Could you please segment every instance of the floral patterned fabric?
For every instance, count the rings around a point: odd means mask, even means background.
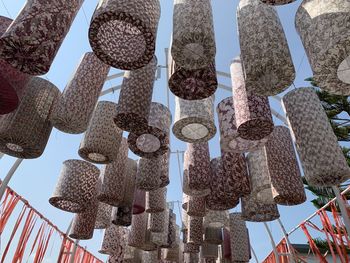
[[[124,193],[123,198],[120,204],[120,206],[124,206],[131,207],[131,211],[134,198],[134,196],[136,188],[136,183],[137,165],[137,161],[129,158],[128,159],[126,163],[125,175],[124,188]]]
[[[128,238],[128,245],[137,248],[141,248],[144,243],[145,243],[146,239],[146,234],[148,219],[148,214],[146,213],[141,213],[143,214],[136,215],[132,215],[132,220],[131,229]]]
[[[258,222],[263,222],[272,221],[278,219],[280,216],[277,205],[275,204],[264,204],[258,200],[254,197],[250,196],[246,196],[241,198],[241,202],[242,216],[243,217],[245,221]]]
[[[203,259],[210,259],[208,258],[214,259],[218,258],[218,245],[206,243],[203,243],[200,248],[200,258]]]
[[[133,204],[133,214],[139,214],[144,212],[145,210],[145,204],[146,192],[142,190],[136,189],[135,190]]]
[[[231,213],[230,216],[230,229],[231,251],[231,260],[234,262],[249,262],[250,260],[250,247],[248,234],[246,224],[241,215],[241,213]]]
[[[283,97],[283,103],[286,113],[295,141],[306,179],[311,185],[318,186],[327,186],[338,185],[350,178],[350,169],[346,162],[345,158],[339,145],[337,139],[321,104],[314,90],[310,88],[302,88],[291,91]]]
[[[112,206],[109,205],[101,202],[99,202],[98,207],[97,217],[96,218],[95,229],[106,229],[111,224]]]
[[[101,60],[110,65],[116,68],[127,70],[134,70],[142,67],[149,63],[155,52],[155,48],[158,24],[160,17],[160,4],[159,0],[138,1],[139,0],[101,0],[98,4],[91,21],[89,32],[89,41],[92,49]]]
[[[221,211],[208,210],[207,214],[204,218],[203,225],[205,227],[228,227],[229,223],[229,213],[227,210]]]
[[[202,244],[203,240],[203,217],[193,217],[189,216],[188,228],[187,237],[187,242],[199,245]]]
[[[5,60],[14,67],[25,73],[33,75],[42,75],[48,72],[52,63],[82,4],[84,0],[59,0],[52,2],[41,0],[32,0],[27,2],[14,21],[5,33],[0,37],[0,57]]]
[[[76,134],[85,132],[88,126],[89,122],[98,100],[101,91],[108,74],[110,67],[102,62],[91,52],[86,52],[83,56],[71,80],[67,84],[53,113],[51,120],[55,128],[67,133]]]
[[[50,115],[57,102],[60,93],[57,87],[50,82],[41,78],[35,77],[29,83],[26,88],[22,101],[16,110],[8,114],[2,115],[0,117],[0,151],[5,154],[15,157],[25,159],[32,159],[40,157],[43,154],[53,127],[50,121]]]
[[[164,211],[166,208],[166,199],[167,189],[165,188],[161,188],[156,190],[146,192],[146,212],[151,213],[158,213]]]
[[[199,261],[199,253],[195,253],[187,252],[189,253],[184,253],[184,263],[198,263]]]
[[[161,232],[151,232],[150,235],[150,241],[160,247],[168,247],[168,242],[169,226],[170,222],[169,219],[170,213],[168,209],[165,209],[163,213],[164,218],[161,223],[165,224],[161,227],[165,230]],[[160,225],[159,228],[161,228]]]
[[[295,78],[295,71],[292,59],[285,34],[280,20],[276,10],[272,6],[262,3],[261,0],[241,0],[238,5],[237,12],[238,29],[240,46],[245,76],[246,86],[247,91],[254,94],[262,96],[271,96],[282,92],[288,88],[293,82]]]
[[[127,227],[131,225],[132,223],[132,208],[129,206],[121,206],[117,207],[114,207],[112,211],[111,221],[114,225],[119,226],[123,226]]]
[[[107,254],[112,256],[115,257],[123,258],[127,243],[127,231],[125,228],[116,226],[114,225],[109,226],[104,232],[103,240],[102,243],[101,248],[98,252],[102,254]]]
[[[206,213],[206,206],[205,197],[197,196],[189,196],[185,194],[183,194],[183,200],[182,207],[186,212],[189,216],[191,216],[204,217]]]
[[[349,83],[350,85],[349,70],[350,38],[349,26],[348,22],[350,17],[350,2],[346,0],[304,0],[297,11],[295,21],[296,29],[300,37],[305,48],[305,51],[312,69],[315,81],[320,88],[333,94],[350,96],[350,92]]]
[[[215,59],[216,49],[212,11],[210,0],[176,0],[174,3],[173,26],[173,32],[171,52],[174,59],[178,65],[187,69],[195,69],[202,68],[209,65]]]
[[[223,241],[222,228],[210,227],[206,227],[204,233],[204,242],[207,243],[217,245],[221,244]]]
[[[148,229],[149,231],[157,233],[164,232],[166,227],[165,221],[166,219],[166,213],[168,213],[167,209],[163,211],[158,213],[153,213],[149,214],[148,223]]]
[[[184,246],[184,253],[199,253],[200,251],[200,245],[191,243],[185,243]]]

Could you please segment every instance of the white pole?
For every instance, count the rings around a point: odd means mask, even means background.
[[[295,260],[293,248],[290,242],[288,235],[284,226],[281,220],[279,219],[277,219],[278,222],[285,237],[288,249],[290,254],[289,255],[291,261],[294,262],[298,262]]]
[[[257,263],[259,263],[259,261],[254,249],[252,248],[254,247],[250,246],[251,250],[251,251],[256,262]]]
[[[348,236],[350,237],[350,220],[348,214],[348,212],[343,199],[341,195],[338,187],[337,186],[333,186],[332,188],[336,196],[337,202],[339,206],[344,223],[347,231]]]
[[[13,165],[8,173],[5,177],[0,187],[0,200],[1,200],[5,192],[10,181],[12,177],[23,160],[23,159],[18,158]]]
[[[275,261],[276,263],[280,263],[279,258],[279,257],[278,253],[276,249],[276,245],[273,238],[272,234],[266,222],[264,222],[264,225],[267,232],[269,236],[271,244],[273,248],[273,251],[275,255]]]

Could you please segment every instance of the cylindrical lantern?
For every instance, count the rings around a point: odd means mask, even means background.
[[[99,202],[97,216],[95,225],[95,229],[104,229],[108,227],[110,225],[111,221],[112,210],[112,206],[109,205],[101,202]]]
[[[70,230],[69,237],[73,239],[86,240],[88,240],[92,238],[94,232],[99,205],[95,194],[94,199],[86,209],[84,212],[75,214],[74,219],[73,217],[72,225]]]
[[[170,125],[171,125],[172,118],[170,110],[165,106],[159,103],[152,102],[149,115],[148,124],[148,128],[144,132],[140,133],[129,133],[128,140],[129,147],[132,152],[139,156],[147,158],[155,158],[162,155],[166,154],[169,150]]]
[[[161,246],[164,248],[169,248],[173,247],[177,245],[177,240],[176,235],[177,237],[176,219],[176,215],[170,208],[169,210],[169,218],[168,233],[168,237],[166,246]]]
[[[169,171],[170,165],[169,166],[170,160],[170,148],[166,153],[162,155],[160,161],[161,165],[160,178],[161,180],[160,187],[165,187],[169,185],[170,183]]]
[[[326,186],[339,185],[350,177],[350,170],[339,144],[321,104],[314,90],[310,88],[303,88],[290,91],[283,99],[283,103],[286,113],[295,141],[306,179],[309,184],[316,186]]]
[[[148,229],[149,231],[159,233],[165,231],[165,221],[166,217],[165,214],[169,212],[166,210],[165,210],[162,212],[149,214]]]
[[[0,59],[0,114],[6,114],[11,112],[17,108],[20,101],[24,93],[26,87],[32,76],[24,73],[13,67],[4,60]],[[4,34],[12,22],[13,20],[4,16],[0,16],[0,35]]]
[[[229,260],[230,263],[231,261],[231,245],[230,232],[227,228],[223,228],[223,237],[222,254],[224,255],[222,255],[225,260]]]
[[[202,244],[203,240],[203,217],[193,217],[189,216],[188,228],[187,237],[187,243],[191,243],[199,245]]]
[[[166,200],[167,188],[162,188],[155,190],[146,192],[146,212],[149,213],[158,213],[164,211],[166,208]]]
[[[285,5],[293,2],[297,0],[259,0],[263,3],[271,5]]]
[[[350,95],[350,88],[349,90],[350,78],[349,74],[350,72],[349,41],[350,33],[348,29],[348,24],[343,22],[349,20],[350,16],[350,3],[346,0],[331,1],[323,0],[304,0],[297,11],[295,21],[296,29],[302,41],[313,72],[314,80],[320,88],[333,94],[344,95]]]
[[[145,210],[145,204],[146,192],[142,190],[136,189],[135,190],[133,204],[133,209],[132,213],[135,214],[140,214],[144,212]]]
[[[243,0],[239,2],[237,10],[237,15],[239,39],[244,70],[247,91],[262,96],[271,96],[282,92],[292,84],[295,78],[295,71],[292,59],[285,34],[277,12],[273,7],[265,4],[258,0]]]
[[[212,227],[206,227],[204,233],[204,242],[207,243],[218,245],[222,243],[223,241],[222,228]]]
[[[181,247],[177,246],[179,247],[171,248],[162,249],[162,257],[165,262],[179,262],[180,250],[179,252],[180,248]]]
[[[117,108],[117,113],[114,120],[118,127],[128,132],[143,133],[147,128],[151,106],[155,76],[157,68],[157,58],[154,56],[150,63],[142,68],[135,70],[125,72],[123,81],[119,97],[119,100]]]
[[[185,194],[183,194],[183,200],[182,207],[186,212],[189,216],[191,216],[204,217],[206,213],[206,206],[205,197],[195,196],[189,196]]]
[[[234,152],[238,153],[249,152],[259,148],[266,144],[267,138],[264,138],[260,140],[246,140],[239,136],[237,129],[234,104],[232,95],[221,101],[217,106],[217,111],[219,124],[220,134],[220,142],[221,150],[227,152]]]
[[[184,156],[184,186],[187,179],[188,189],[184,188],[185,194],[189,195],[193,195],[192,190],[199,191],[205,195],[210,192],[210,178],[212,177],[211,173],[210,160],[209,146],[207,142],[205,143],[187,144],[187,149]]]
[[[98,196],[99,201],[106,203],[112,206],[119,206],[124,198],[126,172],[126,165],[128,158],[128,152],[127,139],[123,138],[120,145],[118,154],[117,159],[113,162],[103,167],[101,174],[102,186]]]
[[[118,105],[112,102],[104,101],[99,101],[95,109],[91,119],[87,130],[81,142],[78,154],[84,159],[91,162],[100,164],[104,164],[113,162],[117,157],[119,148],[122,138],[123,131],[116,126],[113,120],[114,116],[116,113],[116,106]]]
[[[198,263],[199,261],[199,254],[198,252],[194,253],[188,252],[187,254],[185,251],[184,256],[184,263]]]
[[[126,163],[125,173],[124,190],[124,195],[122,200],[120,204],[120,206],[127,206],[132,208],[134,198],[135,190],[135,186],[137,170],[137,161],[129,158],[128,159]]]
[[[229,213],[227,210],[223,211],[219,211],[209,210],[208,211],[205,217],[204,216],[203,226],[206,227],[218,227],[216,228],[228,226],[229,220]]]
[[[147,213],[143,213],[141,214],[132,216],[132,220],[131,229],[128,238],[128,245],[137,248],[142,247],[146,240],[146,234],[148,219],[148,215]]]
[[[172,56],[178,65],[187,69],[195,69],[202,68],[210,64],[215,59],[216,51],[215,37],[214,33],[212,9],[210,1],[206,0],[195,1],[191,0],[176,0],[174,3],[173,26],[173,34],[171,52]]]
[[[34,0],[27,2],[8,29],[0,38],[0,57],[5,60],[14,67],[25,73],[33,75],[42,75],[48,72],[52,63],[82,4],[84,0],[66,0],[51,2]]]
[[[127,243],[127,230],[122,227],[112,225],[105,229],[104,234],[103,241],[99,253],[104,254],[112,255],[113,256],[123,258]]]
[[[0,151],[5,154],[19,158],[26,159],[31,159],[40,157],[43,153],[47,144],[52,129],[52,125],[49,119],[52,110],[57,102],[58,97],[60,92],[57,87],[50,82],[41,78],[35,77],[28,84],[21,102],[18,108],[14,111],[8,114],[0,116]]]
[[[169,210],[167,209],[163,212],[164,219],[162,219],[163,226],[161,227],[165,230],[161,232],[151,232],[150,235],[150,241],[160,247],[167,247],[168,243],[169,225]],[[159,228],[161,228],[160,225]]]
[[[240,197],[251,193],[251,187],[245,158],[243,154],[228,152],[221,151],[221,160],[223,167],[225,173],[229,174],[228,179],[224,185],[225,193],[230,193],[234,196],[238,196]]]
[[[158,251],[143,251],[142,254],[142,258],[141,263],[153,263],[158,262]]]
[[[200,248],[200,256],[202,259],[207,258],[211,258],[215,259],[218,258],[218,245],[213,244],[203,243]]]
[[[236,192],[228,191],[231,188],[227,184],[232,180],[228,179],[231,175],[231,173],[225,171],[223,165],[222,158],[218,157],[211,160],[211,173],[212,175],[210,179],[210,184],[211,192],[206,198],[206,204],[209,209],[214,210],[227,210],[231,209],[235,207],[239,204],[239,197]]]
[[[174,124],[172,130],[175,136],[180,140],[186,142],[193,143],[197,143],[206,142],[215,136],[216,132],[216,128],[214,120],[214,103],[215,97],[213,94],[212,96],[202,100],[184,100],[178,97],[175,97],[176,111]]]
[[[184,243],[184,253],[199,253],[200,251],[200,245],[191,243]]]
[[[86,52],[82,58],[73,76],[66,86],[61,96],[57,107],[55,107],[51,120],[55,128],[67,133],[76,134],[85,132],[88,126],[91,117],[109,71],[110,67],[102,62],[91,52]]]
[[[89,32],[89,41],[92,49],[101,60],[110,65],[116,68],[127,70],[134,70],[145,66],[153,57],[155,50],[156,39],[158,24],[160,17],[160,4],[159,0],[140,1],[134,0],[103,0],[98,3],[91,21]]]
[[[87,162],[79,160],[68,160],[63,162],[63,165],[59,179],[53,194],[49,200],[50,204],[62,210],[69,212],[73,212],[77,213],[84,212],[88,207],[93,200],[97,193],[96,187],[98,182],[100,172],[97,167]]]
[[[242,216],[243,217],[245,221],[258,222],[263,222],[272,221],[279,218],[280,216],[277,205],[275,204],[264,204],[259,201],[255,198],[250,196],[246,196],[241,198]]]
[[[293,145],[292,137],[288,128],[283,126],[276,126],[265,147],[265,150],[268,166],[271,181],[274,199],[277,204],[284,205],[297,205],[306,201],[306,195],[301,175]]]
[[[189,188],[189,175],[188,170],[184,170],[183,175],[183,192],[187,194],[188,195],[192,196],[203,197],[209,194],[210,192],[210,188],[208,188],[204,190],[194,190]]]
[[[230,68],[231,72],[232,86],[234,96],[233,97],[237,129],[237,130],[241,138],[248,140],[260,140],[270,135],[273,130],[273,122],[268,97],[263,96],[259,96],[249,91],[245,81],[241,60],[238,56],[233,61]]]
[[[250,260],[250,247],[248,233],[246,226],[246,224],[242,217],[241,213],[231,213],[230,216],[230,229],[231,251],[231,260],[234,262],[249,262]]]
[[[114,207],[112,211],[111,221],[114,225],[119,226],[123,226],[127,227],[131,225],[132,223],[132,208],[129,206],[122,206],[118,207]]]
[[[161,161],[163,157],[164,156],[160,156],[160,157],[150,159],[144,158],[139,159],[138,166],[138,168],[136,180],[136,185],[138,189],[147,190],[145,191],[150,191],[158,189],[161,183],[160,174],[162,168],[161,165],[162,165]]]
[[[268,165],[264,147],[260,149],[253,152],[251,152],[247,155],[247,161],[252,191],[251,196],[257,199],[257,201],[263,204],[274,204],[275,202],[273,198],[272,188]]]

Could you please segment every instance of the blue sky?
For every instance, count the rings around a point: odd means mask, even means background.
[[[51,136],[45,152],[41,158],[34,160],[24,160],[10,184],[13,189],[29,200],[29,202],[63,230],[66,229],[73,215],[59,210],[49,205],[48,200],[55,186],[63,160],[80,158],[77,152],[82,135],[69,135],[54,129]],[[47,78],[55,84],[59,89],[63,90],[81,57],[86,52],[91,50],[87,36],[89,20],[98,1],[86,1],[80,11],[53,64]],[[219,71],[229,72],[230,61],[239,54],[239,45],[237,36],[236,17],[236,7],[239,0],[212,0],[217,48],[216,65]],[[297,74],[295,85],[299,87],[308,86],[304,79],[312,75],[304,50],[294,27],[294,18],[296,10],[301,1],[300,0],[286,6],[277,8],[288,40]],[[165,65],[165,54],[164,49],[169,46],[172,27],[172,0],[160,0],[162,8],[161,20],[159,25],[156,54],[160,65]],[[309,203],[311,197],[308,193],[309,199],[305,204],[295,207],[280,207],[281,218],[287,230],[298,224],[316,209]],[[271,251],[271,245],[262,224],[254,223],[248,223],[251,237],[251,241],[260,261]],[[168,188],[168,200],[181,200],[182,197],[177,160],[175,154],[171,159],[171,165],[170,169],[171,183]],[[22,0],[3,0],[4,4],[0,3],[0,15],[7,16],[14,18],[26,1]],[[154,89],[153,100],[166,104],[166,72],[163,68],[161,79],[156,82]],[[101,231],[96,231],[93,240],[81,243],[96,254],[100,244],[102,236]],[[4,177],[16,159],[6,155],[1,161],[1,173],[0,178]],[[212,159],[220,154],[218,133],[210,142],[211,154]],[[173,151],[183,151],[187,146],[172,136],[171,141],[171,147]],[[276,222],[271,222],[270,226],[277,243],[281,237],[281,232]],[[294,243],[305,243],[304,235],[300,232],[293,234],[291,238]],[[230,92],[219,90],[216,94],[216,104],[226,97],[231,96]],[[102,100],[118,101],[118,92],[103,97]],[[121,78],[106,83],[105,88],[121,84]],[[275,101],[271,101],[272,107],[283,115],[281,107]],[[218,82],[230,86],[230,79],[220,77]],[[174,95],[170,96],[170,109],[174,115]],[[280,121],[276,120],[276,124],[281,125]],[[174,210],[178,215],[178,208]],[[112,72],[118,72],[115,68]],[[240,207],[234,210],[240,211]]]

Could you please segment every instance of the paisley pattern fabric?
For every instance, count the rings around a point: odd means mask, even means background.
[[[216,52],[215,36],[214,31],[212,9],[210,0],[176,0],[174,3],[173,26],[173,32],[171,52],[174,59],[178,65],[187,69],[195,69],[202,68],[209,65],[215,58]]]
[[[158,213],[153,213],[149,214],[148,223],[148,230],[152,232],[159,233],[164,232],[166,227],[165,221],[166,217],[166,213],[168,213],[167,209],[163,211]]]
[[[218,245],[206,243],[203,243],[200,248],[200,258],[203,259],[210,259],[208,258],[214,259],[218,258]],[[214,263],[216,261],[215,259]]]
[[[53,108],[57,102],[60,93],[57,87],[49,81],[36,77],[29,82],[26,88],[22,101],[16,110],[8,114],[0,116],[0,151],[5,154],[22,159],[32,159],[40,157],[43,154],[53,127],[49,119]]]
[[[219,211],[209,210],[208,209],[207,214],[204,218],[203,225],[204,228],[209,227],[218,227],[216,228],[223,227],[228,227],[229,225],[229,212],[225,210],[226,211]]]
[[[273,188],[272,187],[275,202],[280,205],[296,205],[306,202],[306,195],[301,175],[293,145],[292,137],[288,128],[283,126],[276,126],[265,147],[265,151],[267,160],[270,177]]]
[[[203,240],[203,217],[193,217],[189,216],[188,228],[187,237],[187,242],[199,245],[202,244]]]
[[[92,18],[89,31],[89,41],[92,49],[101,60],[110,65],[116,68],[127,70],[134,70],[145,66],[152,58],[155,52],[155,48],[158,24],[160,17],[160,4],[159,0],[138,1],[139,0],[101,0],[97,6]]]
[[[263,3],[271,5],[283,5],[291,3],[297,0],[259,0]]]
[[[244,75],[242,65],[240,58],[235,58],[231,65],[231,71],[232,87],[234,96],[233,97],[237,129],[240,136],[241,137],[248,140],[260,140],[270,135],[273,130],[273,122],[268,97],[255,95],[248,90],[248,83],[245,83]]]
[[[52,3],[44,0],[32,0],[27,2],[9,28],[0,38],[0,57],[5,60],[14,67],[25,73],[33,75],[42,75],[48,72],[52,63],[82,4],[84,0],[57,0]]]
[[[266,204],[274,204],[275,202],[273,197],[273,193],[270,174],[264,147],[259,150],[252,152],[247,155],[247,161],[252,191],[251,194],[252,197],[257,199],[257,201]]]
[[[113,121],[114,116],[116,113],[116,106],[118,105],[112,102],[104,101],[99,101],[95,109],[91,119],[87,130],[81,142],[78,153],[84,159],[91,162],[100,164],[111,163],[117,158],[120,145],[122,138],[123,131],[117,127]]]
[[[350,178],[350,169],[347,164],[339,144],[322,106],[314,90],[310,88],[302,88],[292,91],[283,97],[283,104],[286,112],[287,118],[293,134],[306,179],[308,183],[314,186],[327,186],[338,185]]]
[[[60,175],[53,194],[49,201],[51,205],[64,211],[78,213],[85,212],[93,201],[97,194],[97,187],[100,171],[96,166],[87,162],[79,160],[65,160]]]
[[[101,91],[108,74],[110,67],[102,62],[91,52],[86,52],[82,58],[75,72],[65,88],[56,107],[55,108],[51,120],[55,128],[67,133],[76,134],[85,132],[88,126],[89,122],[98,100]]]
[[[216,132],[216,128],[214,120],[214,105],[215,97],[213,94],[211,97],[201,100],[184,100],[178,97],[175,97],[175,105],[176,109],[175,116],[175,121],[172,130],[174,134],[179,140],[190,143],[200,143],[208,141],[215,136]]]
[[[145,131],[147,127],[150,111],[153,92],[153,88],[157,66],[157,58],[154,56],[152,60],[145,66],[139,69],[125,72],[123,82],[121,87],[117,109],[117,113],[114,119],[115,122],[118,127],[128,132],[141,133]]]
[[[333,94],[350,96],[350,92],[349,83],[350,85],[349,70],[350,38],[349,26],[350,10],[350,2],[346,0],[304,0],[297,11],[295,21],[296,29],[302,41],[313,72],[315,82],[322,89]]]
[[[206,227],[204,233],[204,242],[207,243],[216,245],[220,245],[223,241],[222,228],[210,227]]]
[[[124,256],[124,252],[126,248],[127,242],[127,231],[125,228],[116,226],[115,225],[111,225],[111,226],[106,229],[105,229],[102,243],[101,248],[98,253],[110,255],[116,257],[118,257],[122,259]],[[118,261],[121,262],[123,261]]]
[[[250,247],[248,234],[246,224],[242,217],[241,213],[231,213],[230,216],[230,229],[231,251],[231,260],[234,262],[249,262],[250,260]]]
[[[156,190],[146,192],[146,212],[149,213],[158,213],[164,211],[166,208],[166,199],[167,189],[165,188],[161,188]]]
[[[224,99],[218,104],[216,109],[218,117],[220,134],[220,142],[221,150],[225,152],[232,152],[241,153],[253,151],[265,145],[267,138],[264,138],[260,140],[246,140],[239,136],[237,129],[234,104],[232,95]]]
[[[165,106],[159,103],[152,102],[150,110],[147,129],[141,133],[129,133],[128,140],[129,147],[132,152],[139,156],[147,158],[155,158],[162,155],[166,154],[169,150],[170,125],[171,125],[172,118],[170,110]]]
[[[118,154],[117,159],[113,162],[104,166],[101,173],[102,186],[98,196],[99,201],[106,203],[112,206],[119,206],[123,200],[124,196],[125,183],[126,173],[125,174],[126,169],[126,165],[128,158],[127,159],[128,151],[127,140],[123,137],[120,145]]]
[[[4,60],[0,59],[0,114],[6,114],[11,112],[17,108],[25,90],[27,84],[31,79],[33,77],[14,68]],[[0,15],[0,36],[5,33],[7,29],[12,22],[12,19]]]
[[[226,210],[231,209],[235,207],[239,204],[239,196],[235,192],[227,191],[229,187],[227,187],[228,178],[232,175],[224,170],[222,159],[223,158],[219,157],[211,160],[211,169],[210,186],[211,192],[206,198],[206,204],[209,209],[214,210]]]
[[[185,194],[183,194],[183,200],[182,207],[186,212],[189,216],[191,216],[204,217],[206,213],[206,202],[205,197],[191,196],[189,196]]]
[[[106,229],[111,224],[112,206],[109,205],[101,202],[99,202],[98,207],[97,217],[96,218],[95,229]]]
[[[135,190],[133,204],[133,209],[132,213],[135,214],[140,214],[144,212],[145,210],[145,204],[146,192],[142,190],[136,189]]]
[[[275,220],[279,218],[280,216],[277,205],[275,204],[264,204],[259,201],[255,198],[251,196],[246,196],[241,198],[241,206],[242,216],[245,221],[258,222],[266,222]]]
[[[275,95],[284,91],[293,83],[296,74],[285,34],[277,12],[274,8],[261,2],[261,0],[243,0],[239,2],[237,10],[237,16],[239,39],[241,52],[241,56],[243,63],[247,91],[261,96],[270,96]]]
[[[99,203],[95,195],[89,206],[87,206],[85,211],[84,212],[75,214],[74,218],[73,219],[71,228],[69,233],[69,237],[73,239],[86,240],[92,239],[94,231],[96,222],[96,221],[98,210]]]

